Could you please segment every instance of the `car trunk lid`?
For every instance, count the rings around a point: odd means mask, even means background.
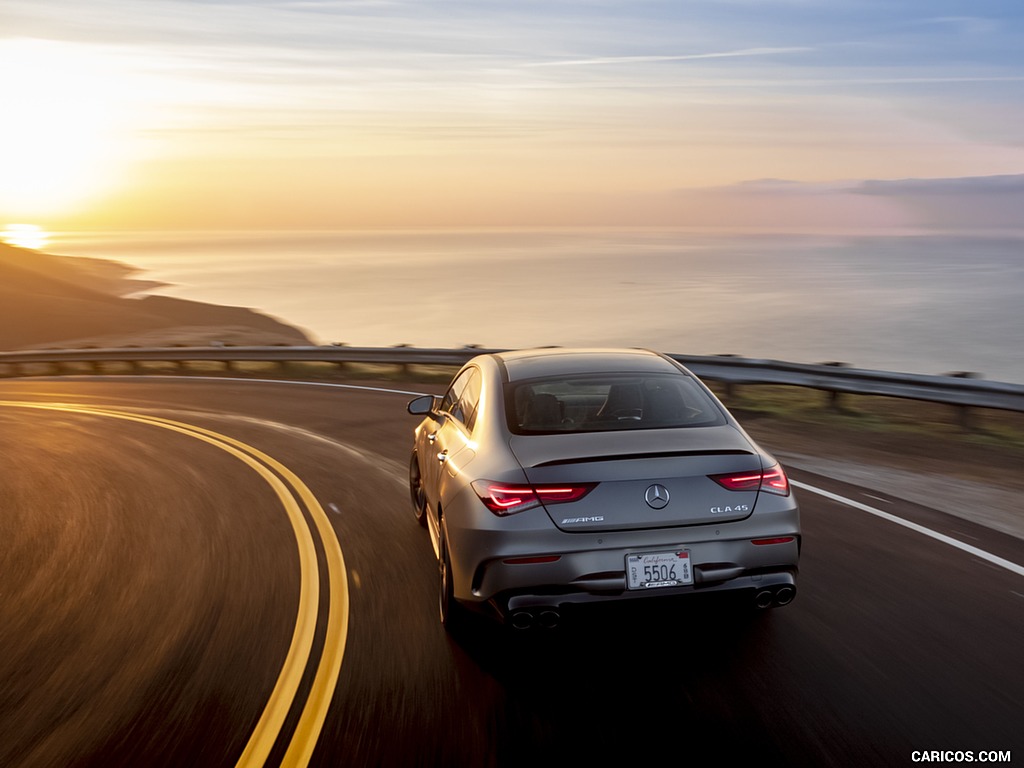
[[[761,456],[739,430],[726,426],[664,430],[644,430],[535,436],[513,436],[510,445],[531,483],[538,485],[598,483],[582,500],[545,506],[556,527],[569,532],[594,532],[686,526],[740,520],[752,514],[758,491],[730,491],[711,479],[711,475],[762,470]]]

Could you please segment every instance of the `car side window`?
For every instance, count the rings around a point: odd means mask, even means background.
[[[440,411],[447,413],[451,413],[454,406],[458,401],[459,396],[464,388],[470,371],[466,371],[453,381],[441,402]]]
[[[443,399],[441,405],[441,410],[449,415],[457,421],[464,422],[464,416],[461,403],[461,397],[469,382],[476,370],[471,368],[463,372],[453,381]]]
[[[460,397],[459,403],[462,414],[462,420],[469,432],[473,431],[475,424],[480,402],[482,387],[482,378],[478,371],[474,369]]]

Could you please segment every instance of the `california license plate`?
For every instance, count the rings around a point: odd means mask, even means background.
[[[627,585],[629,589],[636,590],[688,585],[693,583],[693,578],[689,552],[682,550],[627,555],[626,562]]]

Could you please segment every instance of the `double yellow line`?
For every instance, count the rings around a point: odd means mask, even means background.
[[[347,636],[349,605],[347,575],[341,548],[326,513],[307,486],[290,470],[272,457],[234,438],[197,426],[158,417],[101,407],[76,404],[0,401],[1,406],[86,414],[137,422],[177,432],[210,444],[237,458],[259,474],[273,489],[289,517],[297,542],[300,565],[300,596],[295,628],[284,664],[268,701],[236,766],[240,768],[263,766],[278,739],[308,665],[315,634],[320,600],[320,581],[317,554],[311,529],[299,504],[300,499],[312,519],[324,549],[329,590],[328,617],[323,649],[313,683],[281,764],[290,768],[307,765],[320,735],[340,672]]]

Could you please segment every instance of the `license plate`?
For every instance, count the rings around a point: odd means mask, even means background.
[[[659,552],[627,555],[626,562],[627,585],[630,590],[637,590],[677,586],[692,584],[693,579],[689,551],[682,551]]]

